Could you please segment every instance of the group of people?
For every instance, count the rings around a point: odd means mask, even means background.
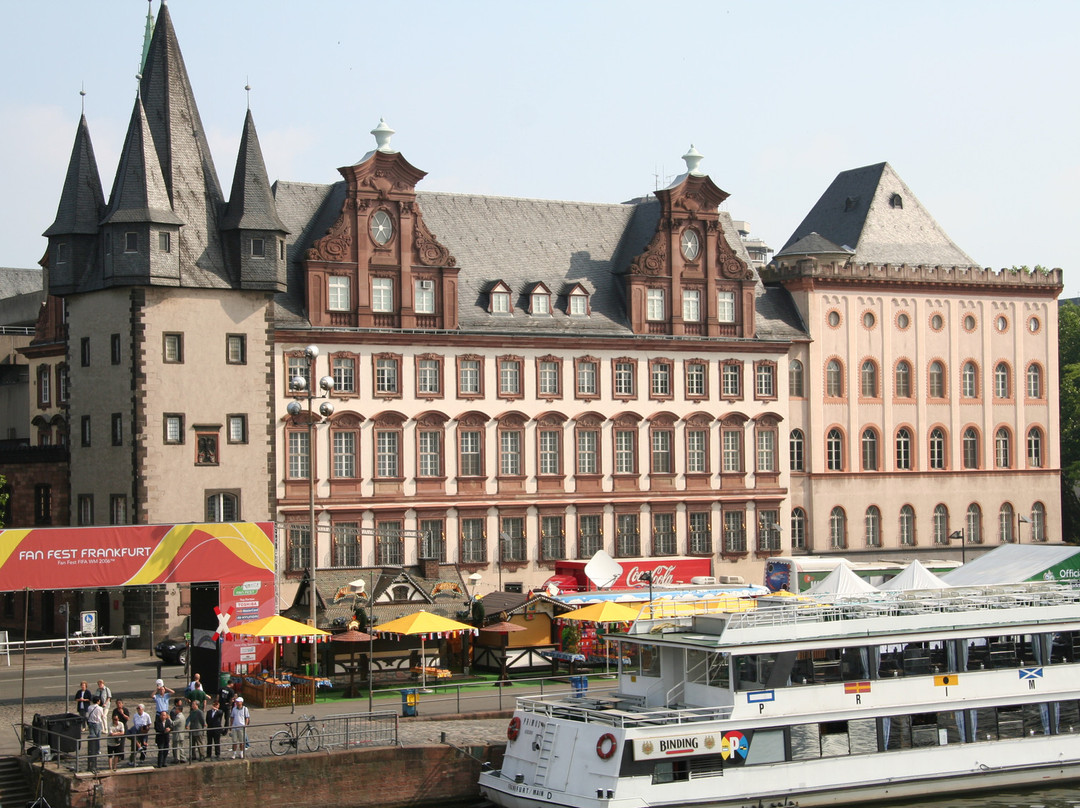
[[[221,759],[225,733],[231,733],[232,759],[243,758],[248,745],[247,728],[250,723],[250,713],[242,697],[226,686],[215,696],[209,697],[203,689],[200,675],[196,673],[183,696],[177,697],[174,690],[166,686],[162,679],[157,679],[150,700],[154,703],[152,716],[144,703],[137,704],[132,714],[118,697],[114,703],[112,693],[102,680],[97,680],[97,691],[91,691],[84,680],[75,695],[76,709],[86,725],[88,734],[87,755],[91,769],[97,770],[101,754],[101,738],[106,737],[109,770],[115,770],[123,759],[125,744],[130,743],[130,764],[145,762],[151,733],[153,728],[159,769],[173,763]],[[111,724],[107,723],[107,716],[111,716]]]

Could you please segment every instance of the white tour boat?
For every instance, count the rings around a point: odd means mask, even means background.
[[[857,599],[811,601],[800,597],[760,599],[751,610],[690,614],[683,603],[673,615],[643,613],[627,633],[608,637],[621,643],[619,682],[614,689],[518,698],[501,769],[486,769],[479,778],[482,796],[505,808],[635,808],[639,806],[701,806],[707,808],[834,805],[1011,787],[1080,778],[1080,588],[1055,583],[992,588],[873,594]]]

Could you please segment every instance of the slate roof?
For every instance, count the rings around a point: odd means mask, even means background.
[[[278,216],[251,111],[247,110],[228,205],[221,224],[223,229],[243,229],[277,231],[287,231]]]
[[[29,269],[0,267],[0,300],[24,294],[44,294],[43,286],[44,282],[42,269]]]
[[[979,266],[952,241],[887,162],[841,172],[835,179],[785,244],[774,256],[774,261],[803,254],[796,247],[811,246],[811,243],[798,244],[813,233],[835,245],[845,246],[854,250],[853,260],[857,263],[962,267]],[[894,195],[898,196],[900,205],[892,204]]]
[[[81,115],[55,220],[51,226],[44,232],[42,236],[82,234],[96,234],[105,203],[100,177],[85,115]]]
[[[127,223],[148,222],[181,225],[186,222],[174,213],[157,158],[141,100],[136,98],[107,208],[101,223]]]

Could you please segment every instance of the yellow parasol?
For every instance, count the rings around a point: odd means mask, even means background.
[[[323,642],[329,639],[331,633],[279,615],[274,615],[243,623],[231,628],[230,633],[235,635],[258,638],[260,642],[269,641],[275,644],[274,655],[274,676],[277,677],[277,644],[283,641]]]
[[[638,619],[641,609],[632,607],[612,601],[603,601],[559,615],[559,619],[577,621],[601,623],[613,623],[632,622]],[[608,653],[609,641],[605,638],[605,671],[608,670],[610,654]]]
[[[404,616],[369,630],[374,636],[420,636],[422,645],[421,654],[421,686],[426,689],[426,658],[425,644],[428,637],[439,638],[458,635],[463,632],[476,634],[476,630],[473,626],[421,610],[412,614]]]

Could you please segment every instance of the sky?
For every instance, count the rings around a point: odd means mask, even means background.
[[[1080,47],[1080,2],[974,0],[728,1],[670,4],[642,0],[375,2],[367,0],[171,0],[170,9],[223,189],[228,193],[246,109],[250,102],[270,178],[328,184],[375,146],[370,130],[383,118],[397,132],[391,145],[427,174],[418,189],[609,203],[646,195],[684,171],[682,156],[692,143],[705,158],[700,167],[731,196],[723,207],[778,250],[839,172],[887,160],[958,246],[984,267],[1041,266],[1064,268],[1065,296],[1080,296],[1080,240],[1073,236],[1080,211]],[[107,196],[134,101],[148,3],[143,0],[0,1],[6,35],[0,61],[0,267],[36,267],[47,245],[41,234],[53,220],[83,103]]]

